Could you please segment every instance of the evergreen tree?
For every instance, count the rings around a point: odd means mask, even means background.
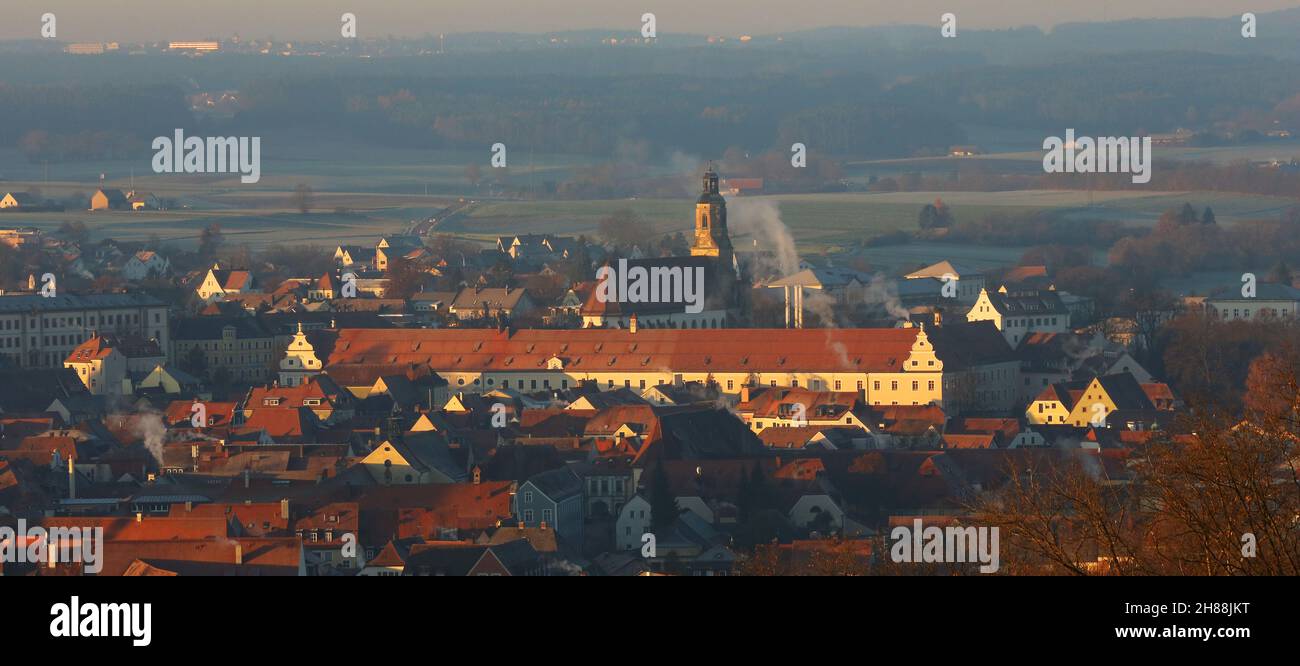
[[[920,211],[918,215],[918,225],[920,229],[925,230],[933,229],[939,227],[939,219],[940,215],[938,209],[932,204],[926,204]]]
[[[1217,224],[1217,220],[1213,211],[1209,206],[1206,206],[1201,217],[1201,223],[1209,225]]]

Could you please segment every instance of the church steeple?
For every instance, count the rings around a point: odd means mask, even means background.
[[[720,258],[730,265],[732,257],[732,247],[727,230],[726,221],[726,202],[719,190],[719,177],[711,165],[702,178],[702,193],[697,201],[694,240],[691,250],[691,256],[706,256]]]
[[[702,193],[707,194],[719,194],[719,179],[717,174],[711,167],[703,174],[703,182]]]

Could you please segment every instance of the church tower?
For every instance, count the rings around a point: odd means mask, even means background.
[[[727,266],[731,266],[733,249],[728,235],[726,217],[726,201],[719,191],[719,179],[717,173],[710,167],[703,177],[703,191],[697,202],[696,209],[694,242],[691,248],[691,256],[705,256],[718,258]]]

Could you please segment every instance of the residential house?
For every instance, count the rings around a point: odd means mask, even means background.
[[[583,503],[583,483],[577,474],[567,466],[534,475],[520,485],[516,495],[515,517],[526,527],[538,527],[545,525],[555,530],[562,543],[571,547],[580,547],[583,542],[583,526],[585,514]]]
[[[214,265],[207,273],[196,289],[198,298],[206,303],[223,300],[230,296],[254,291],[254,277],[250,271],[241,269],[221,269],[218,265]]]
[[[90,210],[131,210],[131,205],[126,196],[120,189],[108,189],[100,188],[91,196],[90,203]]]
[[[34,196],[27,192],[9,192],[0,198],[0,210],[18,210],[38,208],[41,206],[41,202]]]
[[[170,271],[170,264],[169,260],[153,250],[141,250],[132,255],[123,266],[122,271],[123,277],[130,281],[139,281],[149,278],[162,277]]]
[[[460,320],[469,320],[487,318],[491,319],[501,316],[511,318],[531,312],[536,307],[528,296],[526,289],[506,287],[502,288],[466,287],[459,292],[448,308],[448,312]]]
[[[1070,330],[1070,313],[1062,301],[1059,294],[1052,290],[1038,290],[1018,292],[1011,292],[1002,287],[999,291],[991,292],[981,289],[975,303],[967,314],[968,322],[991,321],[1014,349],[1031,333],[1064,333]]]

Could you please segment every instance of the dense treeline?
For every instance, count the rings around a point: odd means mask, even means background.
[[[280,129],[308,127],[385,144],[430,148],[480,148],[495,143],[542,152],[612,156],[630,142],[645,142],[659,160],[677,151],[717,155],[733,145],[748,151],[789,150],[790,143],[805,143],[811,152],[834,156],[889,157],[941,155],[968,139],[961,127],[980,124],[1061,134],[1066,127],[1097,135],[1128,135],[1187,127],[1244,130],[1300,121],[1300,71],[1284,62],[1255,57],[1181,53],[1154,53],[1063,59],[1047,64],[1000,66],[973,57],[957,65],[951,52],[920,67],[907,64],[901,48],[882,58],[880,49],[853,57],[840,51],[757,49],[748,53],[715,49],[683,48],[602,52],[544,50],[459,55],[446,59],[394,58],[363,62],[342,58],[282,61],[223,55],[191,63],[198,80],[182,76],[175,58],[142,55],[129,60],[132,71],[159,75],[86,81],[69,73],[79,66],[57,57],[48,66],[58,84],[32,84],[33,70],[0,77],[0,144],[12,146],[33,129],[56,135],[104,131],[143,137],[157,136],[161,128],[192,127],[200,121],[189,112],[185,94],[192,90],[238,89],[243,110],[231,121],[204,120],[213,131],[258,135]],[[1271,183],[1262,172],[1224,179],[1206,167],[1156,168],[1153,189],[1184,187],[1189,180],[1254,191],[1290,191],[1294,179]],[[1006,189],[1035,174],[1002,176],[982,168],[962,168],[948,188]],[[1046,178],[1043,186],[1077,187],[1078,178]],[[83,67],[92,72],[122,58],[87,59]],[[39,72],[47,65],[28,63]]]
[[[155,85],[103,86],[97,85],[83,86],[10,85],[0,82],[0,145],[15,146],[32,131],[43,131],[52,136],[67,136],[108,132],[127,136],[148,137],[142,148],[148,149],[148,139],[194,122],[183,93],[178,87]]]
[[[1269,111],[1300,90],[1300,72],[1293,64],[1259,57],[1233,57],[1187,52],[1102,56],[1036,66],[967,68],[937,73],[900,87],[903,100],[946,110],[964,121],[1003,127],[1050,129],[1058,136],[1071,127],[1083,135],[1120,136],[1171,131],[1177,128],[1237,120],[1245,110]]]

